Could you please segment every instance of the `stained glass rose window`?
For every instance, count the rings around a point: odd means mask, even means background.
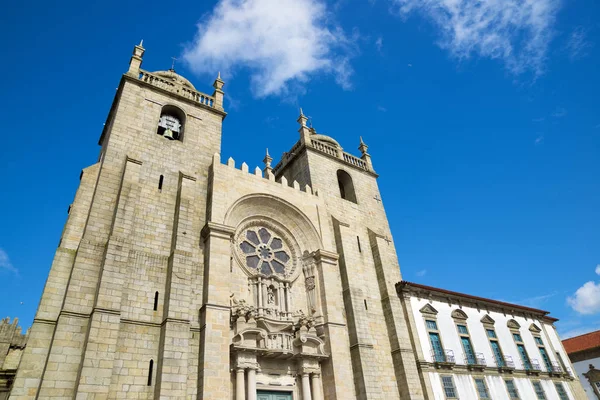
[[[240,236],[240,240],[239,247],[242,253],[247,267],[267,276],[274,274],[285,275],[291,259],[289,251],[281,238],[264,227],[251,228],[246,230],[245,234]]]

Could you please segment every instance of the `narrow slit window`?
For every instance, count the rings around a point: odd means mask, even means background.
[[[163,175],[160,175],[158,187],[159,190],[162,190],[163,185],[164,177]]]
[[[148,379],[147,386],[151,386],[152,384],[153,365],[154,363],[152,358],[149,363]]]
[[[157,290],[155,293],[154,299],[154,303],[153,310],[156,311],[157,311],[158,305],[159,293]]]
[[[361,247],[361,245],[359,236],[357,236],[358,251],[361,252],[362,252]]]
[[[364,305],[366,310],[368,310],[367,300],[365,298],[364,300]]]

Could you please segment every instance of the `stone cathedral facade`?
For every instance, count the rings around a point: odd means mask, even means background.
[[[221,159],[224,81],[216,79],[213,96],[198,92],[189,81],[171,70],[151,73],[140,69],[145,48],[138,44],[122,78],[99,141],[101,148],[98,162],[84,169],[11,392],[11,399],[55,398],[100,399],[134,398],[139,399],[362,399],[423,398],[402,307],[394,286],[400,279],[399,265],[366,144],[361,144],[361,158],[345,153],[335,140],[308,127],[305,115],[299,116],[299,139],[275,167],[267,153],[264,169],[249,170],[248,165]]]
[[[401,279],[397,256],[367,146],[360,140],[360,157],[345,152],[335,140],[307,126],[307,119],[300,111],[298,140],[275,166],[267,152],[262,170],[221,157],[224,82],[217,77],[212,96],[200,92],[185,78],[172,71],[149,72],[141,69],[144,47],[135,46],[128,70],[122,78],[99,141],[101,148],[98,162],[84,169],[12,387],[9,399],[127,399],[272,400],[441,399],[422,369],[435,364],[415,357],[424,352],[416,351],[406,299],[396,289]]]

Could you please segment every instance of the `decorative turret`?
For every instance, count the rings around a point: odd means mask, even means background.
[[[263,160],[264,165],[265,163],[265,168],[263,169],[264,177],[267,178],[270,176],[268,175],[272,173],[272,170],[271,163],[273,159],[269,154],[268,149],[267,147],[265,157]]]
[[[300,125],[299,134],[300,132],[300,139],[303,144],[310,144],[310,140],[311,130],[307,125],[306,123],[308,119],[303,113],[302,108],[300,108],[300,115],[297,120],[297,121]]]
[[[140,69],[142,62],[142,58],[145,51],[143,45],[143,41],[142,39],[139,45],[134,46],[133,54],[130,60],[129,69],[127,75],[133,76],[137,78],[140,73]]]
[[[368,148],[368,146],[363,142],[362,135],[360,138],[360,144],[358,148],[362,155],[361,154],[361,159],[366,162],[368,169],[368,170],[373,171],[373,168],[370,154],[367,152]]]
[[[213,86],[215,90],[213,94],[215,101],[214,107],[218,109],[223,110],[223,101],[224,93],[222,89],[225,83],[221,78],[220,73],[219,71],[217,78],[213,84]]]

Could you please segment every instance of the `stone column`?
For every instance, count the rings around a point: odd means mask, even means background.
[[[311,375],[312,391],[312,400],[323,400],[321,389],[322,391],[321,382],[321,377],[319,373],[314,373]]]
[[[262,281],[261,277],[258,277],[257,288],[257,293],[258,315],[261,316],[263,315],[263,298]]]
[[[309,374],[307,373],[302,373],[302,390],[303,400],[311,400],[311,391],[309,378]]]
[[[245,400],[245,385],[244,376],[245,372],[243,368],[238,368],[236,371],[236,395],[235,400]]]
[[[248,374],[247,378],[248,382],[248,394],[247,399],[250,400],[256,400],[257,396],[256,387],[256,370],[252,368],[251,368],[249,369],[248,370]]]

